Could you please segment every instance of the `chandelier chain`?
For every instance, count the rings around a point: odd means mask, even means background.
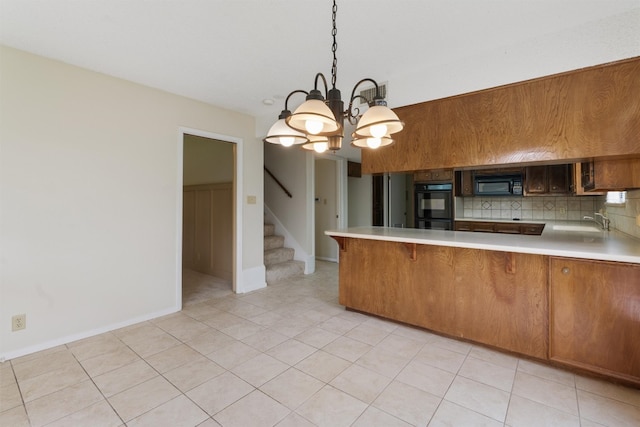
[[[336,88],[337,72],[337,58],[336,54],[337,48],[337,40],[336,42],[337,28],[336,24],[337,6],[336,1],[334,0],[333,4],[332,15],[332,22],[333,26],[332,31],[333,42],[332,46],[333,60],[332,68],[331,72],[332,76],[332,88]]]

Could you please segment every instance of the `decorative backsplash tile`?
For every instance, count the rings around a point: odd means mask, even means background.
[[[526,220],[582,220],[584,216],[591,216],[602,207],[605,199],[601,196],[584,196],[576,197],[558,196],[556,197],[462,197],[456,198],[457,217],[472,218],[503,219],[511,219],[516,218]]]

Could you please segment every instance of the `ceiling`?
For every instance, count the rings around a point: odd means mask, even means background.
[[[283,108],[285,96],[294,89],[311,90],[315,74],[322,71],[331,81],[331,1],[307,0],[83,0],[0,0],[0,42],[5,45],[247,114],[273,122]],[[427,100],[430,95],[414,90],[393,92],[394,87],[407,86],[417,88],[426,83],[402,81],[410,69],[417,75],[419,71],[454,63],[481,53],[510,47],[616,15],[640,9],[640,0],[339,0],[337,16],[337,85],[346,99],[356,82],[366,77],[390,84],[390,107]],[[303,100],[298,94],[288,106],[292,109]],[[640,22],[634,22],[631,30],[640,31]],[[272,100],[274,105],[265,105],[264,100]]]

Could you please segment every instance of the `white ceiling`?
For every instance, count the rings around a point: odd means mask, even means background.
[[[331,60],[331,1],[307,0],[83,0],[0,0],[0,42],[9,46],[251,115],[276,119],[288,93],[295,89],[311,90],[316,72],[323,72],[330,82]],[[420,82],[401,81],[409,72],[441,67],[486,52],[514,46],[614,16],[640,10],[639,0],[339,0],[337,21],[338,59],[337,85],[347,99],[355,82],[365,77],[390,84],[390,107],[423,101],[425,96],[407,90],[394,93],[394,87],[419,86]],[[640,32],[640,14],[634,13],[630,31]],[[274,106],[264,105],[264,99],[274,99]]]

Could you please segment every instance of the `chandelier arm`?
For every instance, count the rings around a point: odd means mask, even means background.
[[[285,110],[288,110],[288,104],[289,98],[293,95],[297,93],[303,93],[308,96],[310,94],[306,91],[302,90],[295,90],[288,94],[287,98],[286,96],[285,105]]]
[[[317,73],[315,79],[314,85],[314,89],[317,90],[318,86],[318,81],[321,77],[324,84],[325,94],[325,99],[329,98],[328,97],[328,88],[327,81],[323,73]]]
[[[356,119],[360,112],[358,107],[353,108],[353,103],[356,99],[360,98],[364,100],[369,106],[372,101],[361,95],[355,95],[357,89],[362,83],[366,82],[370,82],[374,84],[376,90],[376,94],[374,99],[379,98],[379,87],[376,81],[370,78],[366,78],[359,81],[354,87],[351,94],[349,104],[345,114],[351,124],[355,124]]]

